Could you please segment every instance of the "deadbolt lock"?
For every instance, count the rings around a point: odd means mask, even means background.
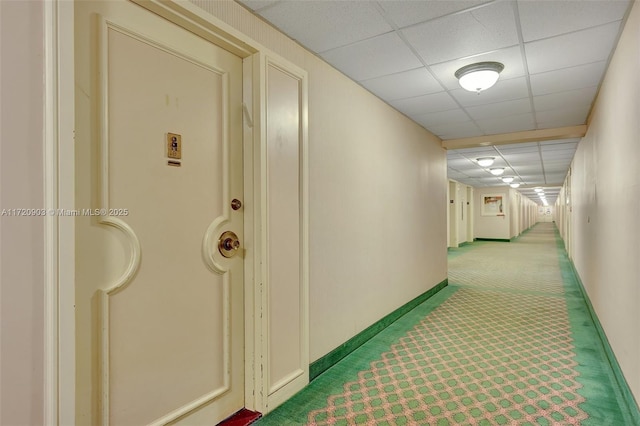
[[[225,231],[220,237],[218,243],[218,249],[222,256],[227,258],[231,258],[235,256],[238,252],[240,248],[240,242],[237,236],[234,232],[230,231]]]

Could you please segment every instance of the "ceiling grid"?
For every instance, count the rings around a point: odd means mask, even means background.
[[[406,0],[238,0],[242,4],[399,111],[442,139],[444,143],[471,138],[500,136],[585,125],[599,87],[631,6],[633,0],[545,1],[497,0],[416,1]],[[534,151],[518,152],[501,144],[497,159],[508,168],[507,173],[521,179],[521,193],[534,186],[558,187],[562,185],[579,139],[572,138],[555,141],[537,140]],[[479,167],[470,148],[449,150],[449,178],[475,186],[506,185],[494,176],[479,178],[489,173]],[[499,80],[492,88],[477,94],[462,89],[453,73],[463,66],[484,61],[493,61],[505,64]],[[479,169],[483,173],[476,177],[471,168]],[[454,163],[453,159],[464,160],[464,166]]]

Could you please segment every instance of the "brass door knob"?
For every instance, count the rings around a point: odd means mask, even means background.
[[[225,231],[220,237],[218,243],[218,249],[222,256],[227,258],[231,258],[235,256],[238,252],[240,247],[240,242],[237,236],[234,232],[230,231]]]

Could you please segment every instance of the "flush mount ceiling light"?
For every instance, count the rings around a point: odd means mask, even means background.
[[[490,166],[494,163],[495,157],[482,157],[476,159],[477,163],[482,167],[486,167]]]
[[[510,186],[512,188],[518,188],[520,185],[520,183],[511,183]]]
[[[534,188],[534,191],[539,193],[540,192],[544,191],[543,190],[542,188]]]
[[[465,90],[478,93],[491,87],[497,82],[500,72],[504,69],[504,65],[498,62],[480,62],[462,67],[455,72],[455,76],[459,81],[459,83]]]
[[[492,168],[488,171],[490,171],[490,173],[496,176],[502,175],[503,174],[505,169],[503,168]]]
[[[513,182],[514,178],[515,177],[502,177],[502,181],[505,183],[509,183]]]

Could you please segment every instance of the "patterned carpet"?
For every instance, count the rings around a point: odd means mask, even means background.
[[[539,224],[530,231],[511,243],[499,242],[477,243],[452,251],[449,257],[449,286],[400,319],[314,381],[303,391],[257,423],[261,425],[633,425],[628,409],[624,404],[598,336],[574,281],[568,280],[561,266],[563,251],[559,246],[553,224]]]

